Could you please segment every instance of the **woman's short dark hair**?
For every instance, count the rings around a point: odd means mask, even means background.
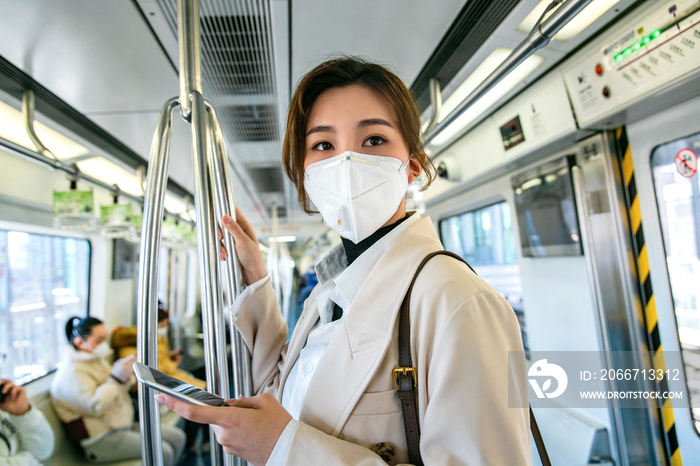
[[[307,213],[312,213],[309,206],[309,200],[304,188],[304,168],[307,122],[313,106],[318,97],[327,90],[357,84],[364,86],[384,98],[393,110],[399,129],[412,157],[419,161],[425,175],[423,189],[427,188],[435,177],[435,169],[422,144],[420,115],[410,91],[398,76],[383,66],[368,61],[358,57],[346,56],[326,61],[309,72],[300,81],[291,100],[283,146],[283,163],[285,172],[297,189],[299,205]]]
[[[68,320],[65,327],[65,331],[68,342],[75,347],[74,340],[77,337],[86,340],[92,333],[93,328],[104,323],[100,320],[93,317],[88,317],[82,318],[75,316]]]
[[[158,306],[158,311],[157,315],[158,323],[160,323],[167,319],[169,319],[169,311],[159,299]]]

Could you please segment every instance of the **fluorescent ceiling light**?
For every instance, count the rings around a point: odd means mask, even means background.
[[[580,33],[587,27],[595,21],[616,4],[620,0],[594,0],[577,15],[563,28],[552,38],[562,42],[569,41]],[[528,33],[534,28],[537,21],[550,3],[552,0],[542,0],[526,17],[518,27],[518,31]],[[547,18],[560,7],[558,6],[548,12]]]
[[[186,204],[183,199],[177,197],[169,192],[166,192],[164,204],[165,209],[169,212],[173,214],[184,214],[187,210]]]
[[[101,157],[94,157],[86,160],[78,161],[77,165],[80,171],[109,185],[117,184],[122,191],[135,196],[143,196],[139,178],[135,174],[108,160]]]
[[[514,70],[464,112],[453,122],[430,141],[432,145],[439,146],[444,144],[454,137],[529,75],[545,60],[541,56],[531,55]],[[497,48],[482,63],[446,101],[443,105],[443,118],[452,111],[505,60],[512,51],[504,48]]]
[[[89,150],[83,146],[43,124],[35,120],[34,125],[35,131],[43,144],[60,160],[64,160],[89,154]],[[27,134],[24,125],[24,120],[22,112],[3,102],[0,102],[0,137],[33,151],[37,150]]]
[[[280,236],[276,237],[268,237],[268,242],[273,243],[282,243],[293,242],[297,240],[296,236]]]
[[[497,48],[489,55],[455,91],[451,94],[449,98],[442,103],[439,119],[440,122],[459,105],[475,89],[512,53],[512,49],[501,48]]]
[[[526,190],[533,187],[538,186],[542,184],[542,180],[539,178],[534,178],[530,180],[529,180],[522,184],[521,188],[523,189],[521,190]]]

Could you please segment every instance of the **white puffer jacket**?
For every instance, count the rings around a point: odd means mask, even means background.
[[[134,379],[125,385],[111,377],[112,366],[105,360],[88,352],[77,350],[69,345],[64,350],[62,365],[58,370],[52,382],[50,390],[52,403],[61,421],[65,423],[70,423],[82,418],[88,437],[93,438],[116,429],[131,427],[134,420],[134,412],[128,389]]]
[[[23,415],[12,415],[0,409],[0,465],[7,466],[40,466],[39,460],[46,460],[52,455],[54,447],[54,434],[50,425],[40,410],[33,406]]]

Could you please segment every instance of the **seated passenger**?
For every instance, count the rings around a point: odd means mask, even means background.
[[[65,330],[70,345],[65,348],[62,364],[57,371],[50,388],[52,403],[70,438],[81,446],[87,458],[94,463],[98,463],[141,458],[141,443],[138,424],[134,424],[134,409],[127,390],[135,381],[133,374],[134,355],[120,359],[111,366],[106,359],[112,352],[106,341],[108,331],[99,319],[88,317],[84,318],[74,317],[67,322]],[[175,466],[184,450],[185,435],[179,428],[168,426],[162,426],[164,466]]]
[[[28,402],[25,389],[14,385],[10,380],[0,380],[0,464],[10,466],[33,466],[50,457],[54,448],[54,432],[41,411]]]
[[[179,365],[182,358],[182,353],[179,348],[171,350],[168,338],[169,311],[163,308],[162,303],[159,302],[158,317],[158,370],[166,374],[204,390],[206,386],[206,382],[193,376],[187,372],[179,369]],[[136,343],[137,339],[136,326],[122,328],[115,331],[112,337],[112,346],[117,352],[118,358],[124,358],[136,354]]]

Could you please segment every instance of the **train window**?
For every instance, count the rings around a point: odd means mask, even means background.
[[[525,351],[529,351],[525,329],[520,272],[516,252],[516,241],[513,226],[511,207],[504,201],[499,203],[440,220],[439,225],[441,239],[446,250],[456,253],[466,260],[480,276],[509,301],[519,319]]]
[[[90,256],[90,243],[84,239],[53,236],[14,231],[0,230],[0,377],[12,379],[19,384],[25,384],[54,370],[60,359],[62,350],[67,343],[64,329],[67,318],[74,315],[85,316],[88,312]]]
[[[671,287],[682,357],[684,363],[691,406],[700,406],[700,289],[697,285],[700,281],[700,195],[699,176],[697,172],[697,152],[700,147],[700,132],[698,134],[664,144],[654,149],[651,158],[652,171]],[[700,426],[700,408],[692,408],[692,415],[697,427]]]

